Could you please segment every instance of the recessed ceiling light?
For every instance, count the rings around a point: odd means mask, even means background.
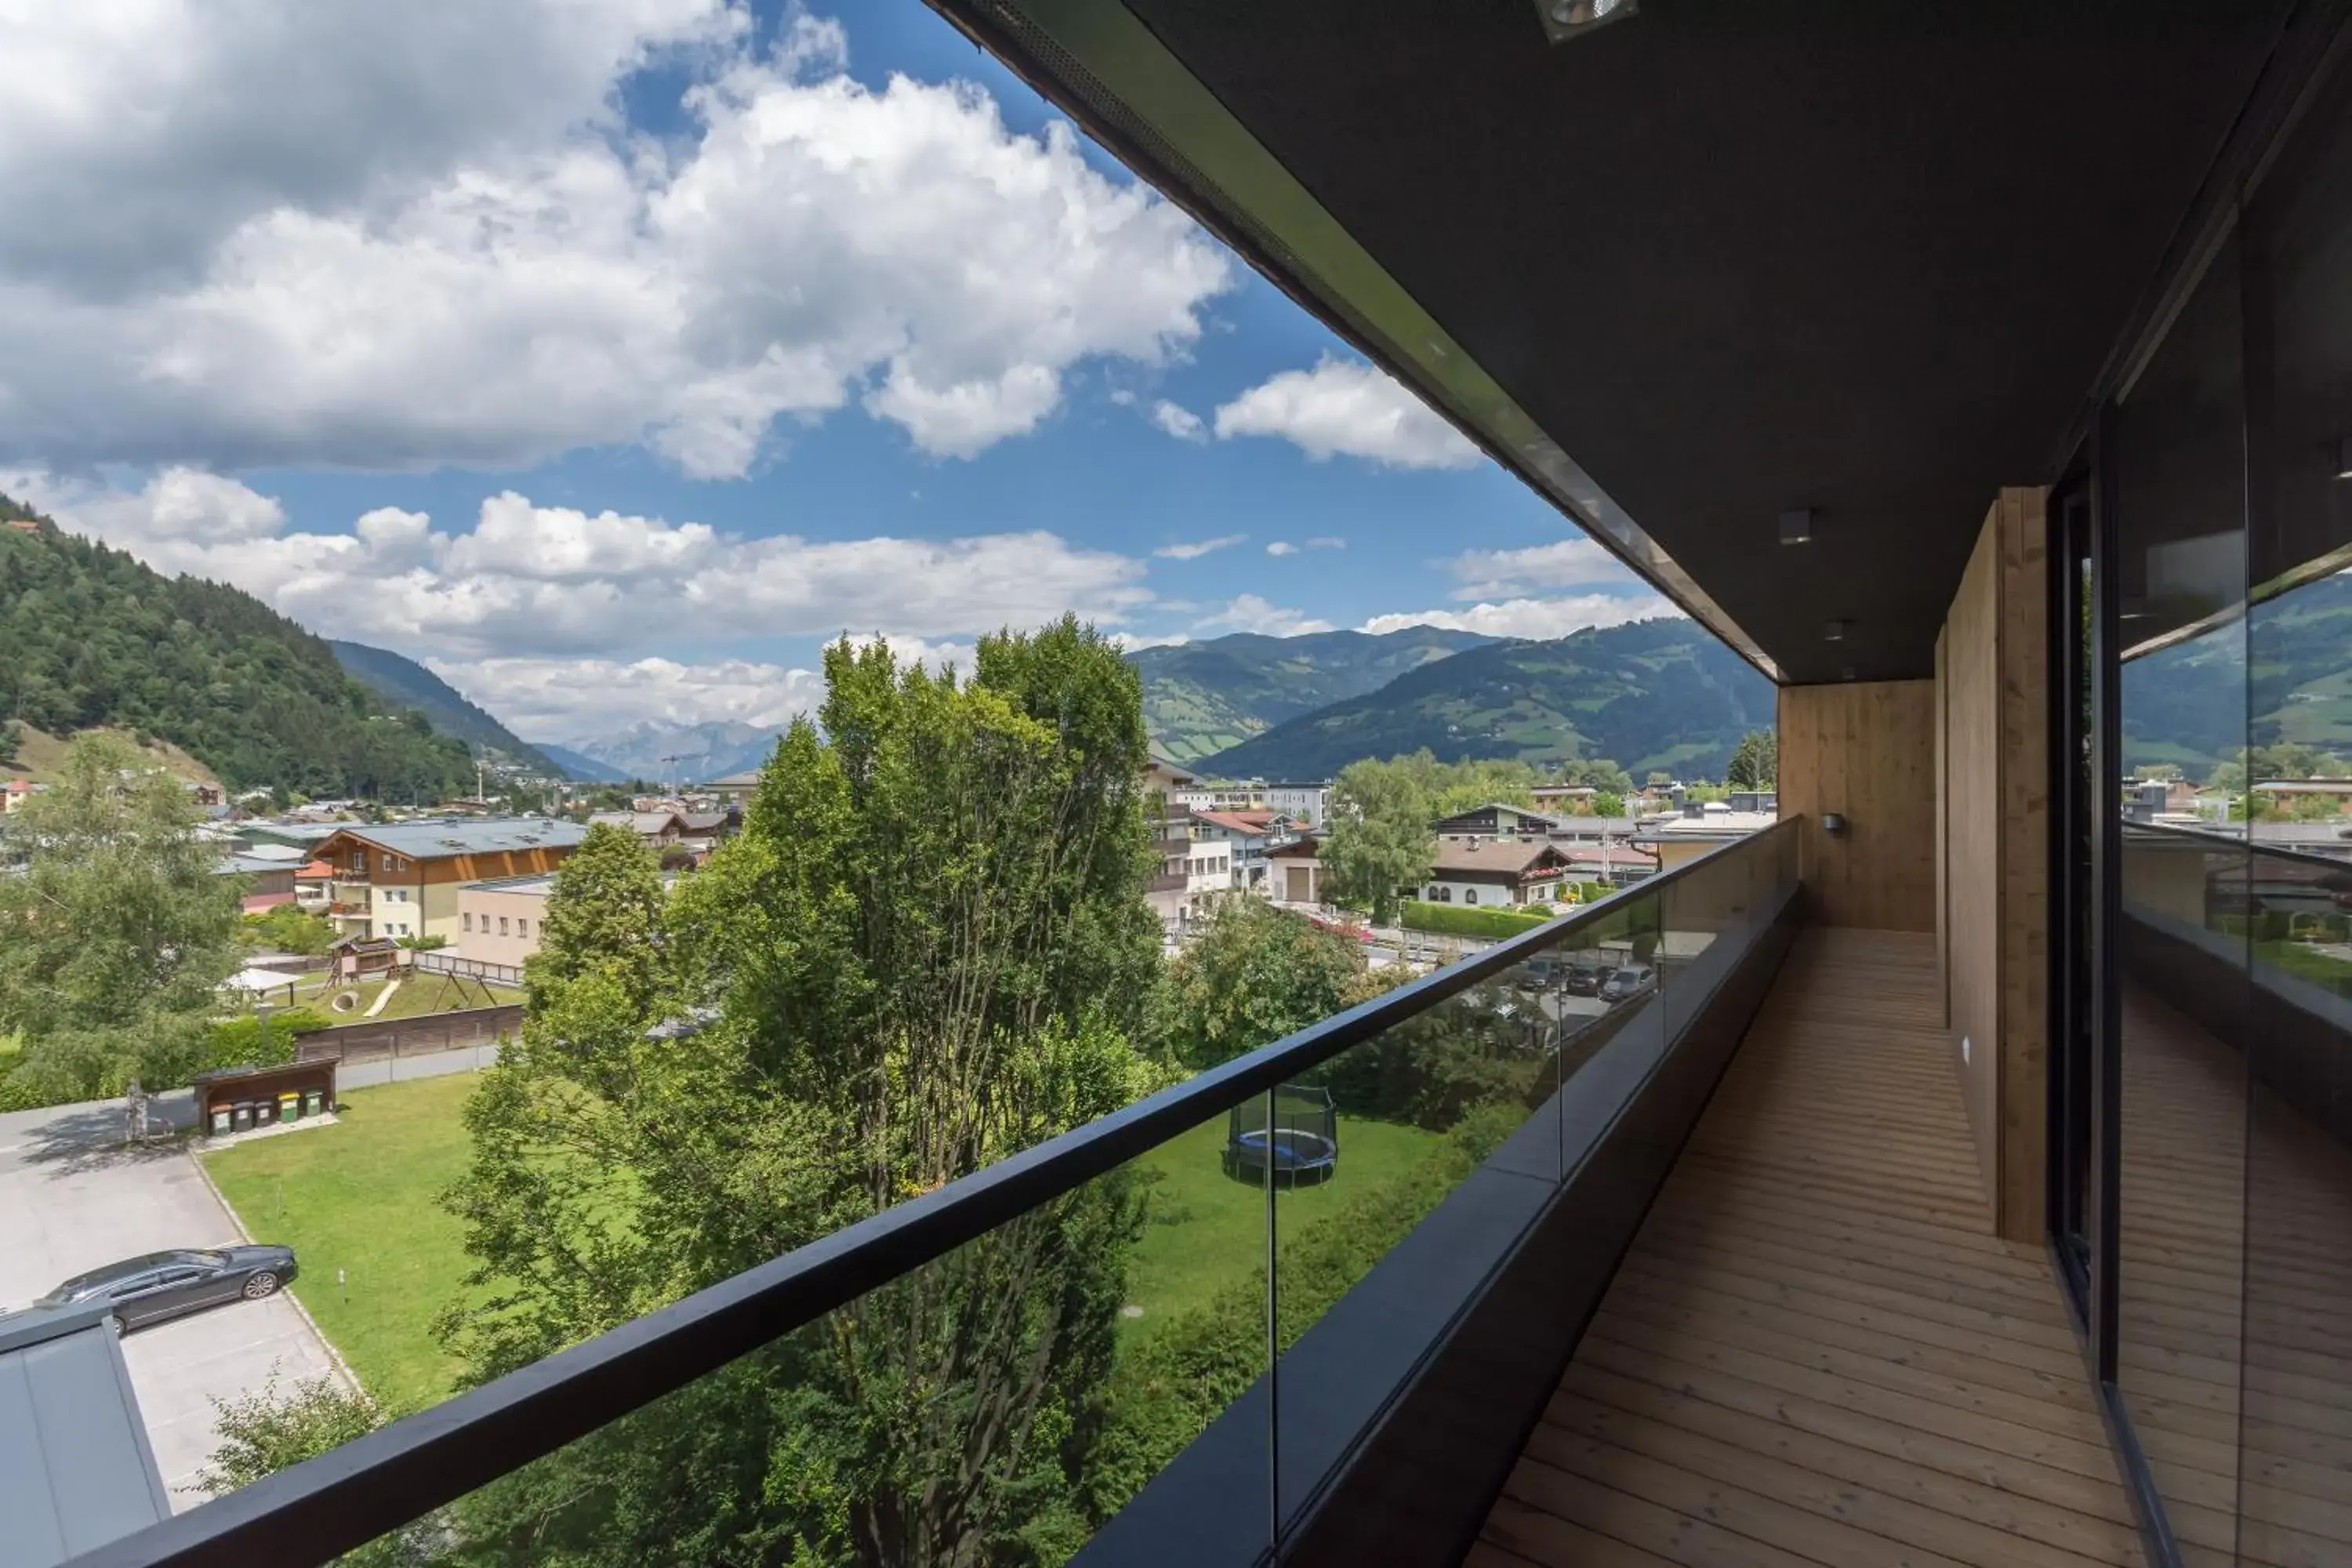
[[[1783,511],[1780,516],[1780,540],[1785,545],[1811,542],[1812,536],[1813,510],[1809,508]]]
[[[1557,43],[1634,15],[1638,8],[1637,0],[1537,0],[1537,7],[1550,41]]]

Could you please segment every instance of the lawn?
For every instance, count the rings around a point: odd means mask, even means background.
[[[1223,1286],[1238,1279],[1263,1278],[1266,1245],[1264,1189],[1224,1175],[1220,1162],[1226,1137],[1226,1119],[1220,1115],[1138,1159],[1138,1169],[1150,1173],[1145,1232],[1130,1261],[1128,1300],[1143,1313],[1122,1322],[1123,1332],[1143,1332],[1150,1325],[1208,1302]],[[1412,1168],[1441,1142],[1441,1135],[1410,1126],[1342,1117],[1338,1124],[1340,1150],[1336,1176],[1323,1184],[1276,1189],[1276,1226],[1283,1233],[1332,1213],[1342,1203]]]
[[[436,1196],[464,1172],[471,1145],[459,1114],[477,1076],[463,1073],[348,1092],[341,1124],[251,1141],[203,1156],[207,1168],[257,1240],[293,1246],[302,1271],[293,1290],[377,1400],[399,1411],[436,1403],[451,1393],[459,1363],[441,1350],[428,1330],[432,1316],[457,1293],[466,1265],[459,1222],[438,1206]]]
[[[2301,942],[2266,941],[2255,943],[2256,958],[2279,969],[2341,992],[2352,993],[2352,963]]]
[[[293,1246],[303,1270],[293,1290],[375,1397],[396,1411],[424,1407],[448,1396],[460,1366],[432,1338],[429,1321],[459,1290],[466,1266],[459,1223],[437,1205],[437,1194],[464,1173],[471,1148],[459,1114],[476,1075],[453,1075],[347,1092],[341,1124],[245,1142],[204,1156],[207,1168],[257,1240]],[[1122,1320],[1122,1334],[1135,1334],[1209,1300],[1228,1282],[1262,1276],[1265,1251],[1264,1189],[1222,1173],[1226,1121],[1221,1115],[1138,1159],[1138,1168],[1149,1173],[1146,1230],[1130,1261],[1128,1302],[1142,1313]],[[1321,1185],[1277,1189],[1277,1225],[1286,1229],[1328,1215],[1349,1198],[1412,1169],[1440,1142],[1439,1135],[1412,1127],[1342,1118],[1338,1175]]]
[[[366,1010],[384,989],[385,981],[369,981],[352,986],[298,982],[296,1000],[341,1024],[412,1017],[433,1013],[522,1002],[525,996],[520,990],[478,981],[436,974],[411,974],[403,979],[399,988],[374,1020],[365,1018]],[[334,1013],[327,1005],[333,995],[348,988],[359,992],[360,1005],[348,1013]]]

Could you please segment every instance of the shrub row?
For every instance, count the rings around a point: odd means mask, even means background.
[[[1515,936],[1552,918],[1549,914],[1498,907],[1491,909],[1407,900],[1402,906],[1401,924],[1406,929],[1436,934],[1501,940]]]

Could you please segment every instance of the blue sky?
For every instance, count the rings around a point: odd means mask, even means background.
[[[0,163],[0,200],[58,215],[38,237],[0,237],[0,486],[158,563],[238,582],[317,630],[410,653],[537,739],[588,737],[646,719],[778,721],[809,703],[815,648],[833,633],[882,634],[926,657],[954,658],[988,626],[1075,609],[1138,641],[1439,620],[1507,635],[1551,636],[1665,607],[1551,510],[1131,176],[915,0],[881,0],[844,14],[733,8],[719,0],[525,0],[486,16],[456,0],[400,9],[328,4],[278,19],[120,11],[110,1],[39,22],[25,53],[58,79],[26,105]],[[93,124],[86,107],[139,93],[158,108],[138,124]]]

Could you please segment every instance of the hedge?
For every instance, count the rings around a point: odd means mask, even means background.
[[[1515,936],[1543,923],[1552,916],[1498,907],[1491,909],[1408,900],[1402,904],[1401,924],[1406,929],[1438,934],[1501,940]]]

